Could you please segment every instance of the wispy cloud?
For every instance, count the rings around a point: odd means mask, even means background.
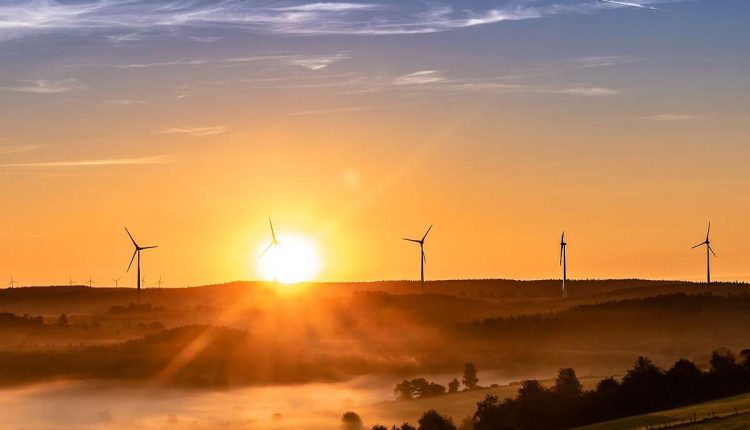
[[[362,10],[370,9],[374,9],[378,7],[378,5],[372,4],[350,3],[322,2],[316,3],[302,4],[290,6],[274,8],[277,11],[303,11],[312,12],[310,11],[319,12],[342,12]]]
[[[46,80],[41,79],[37,80],[28,80],[17,86],[5,87],[1,88],[7,91],[11,91],[35,94],[55,94],[64,93],[86,89],[88,87],[81,82],[75,79],[51,80]]]
[[[49,0],[4,0],[0,5],[0,39],[10,39],[40,32],[69,31],[97,31],[114,33],[109,39],[115,42],[136,41],[145,30],[151,32],[216,28],[229,28],[266,33],[311,35],[328,34],[349,34],[372,35],[430,33],[497,23],[505,21],[532,19],[561,14],[584,13],[603,8],[600,2],[515,1],[507,0],[466,3],[453,7],[443,3],[414,0],[385,0],[377,2],[318,2],[290,1],[280,6],[276,0],[247,1],[243,0],[201,1],[153,0],[95,0],[68,2]],[[621,6],[629,2],[619,2]]]
[[[547,92],[555,94],[573,95],[589,97],[614,96],[621,94],[621,90],[601,87],[570,87],[572,88],[552,89],[545,90]],[[542,92],[546,92],[543,89]]]
[[[666,122],[678,122],[687,121],[699,118],[699,115],[687,114],[673,114],[665,113],[651,116],[647,116],[642,118],[643,119],[651,121]]]
[[[609,4],[619,6],[630,7],[660,11],[664,11],[664,9],[653,7],[646,4],[640,3],[622,1],[612,0],[598,0],[601,2]]]
[[[298,57],[288,60],[291,64],[306,68],[310,70],[320,70],[325,68],[335,62],[348,58],[346,54],[340,53],[335,55],[311,57]]]
[[[111,100],[105,100],[105,103],[126,106],[142,104],[146,104],[148,102],[144,100],[122,99],[113,99]]]
[[[36,149],[37,145],[26,144],[20,145],[4,145],[0,144],[0,155],[7,155],[28,152]],[[0,139],[0,142],[4,141],[4,139]]]
[[[97,159],[75,160],[40,162],[32,162],[4,164],[0,165],[3,167],[90,167],[113,166],[141,165],[162,164],[168,163],[175,160],[171,157],[161,155],[156,156],[137,158],[119,158]]]
[[[202,137],[216,135],[223,133],[228,129],[224,126],[211,126],[209,127],[176,127],[166,128],[162,130],[162,133],[169,134],[177,134],[190,136],[195,137]]]
[[[361,107],[343,107],[327,109],[312,110],[308,110],[289,113],[282,115],[287,117],[302,116],[320,115],[340,113],[357,112],[377,110],[382,109],[378,107],[371,107],[363,106]]]
[[[431,84],[447,80],[441,73],[435,70],[423,70],[400,76],[394,79],[393,84],[396,85],[418,85]]]

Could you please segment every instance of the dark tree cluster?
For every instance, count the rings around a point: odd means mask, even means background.
[[[405,422],[399,426],[393,425],[390,429],[384,425],[378,424],[373,426],[371,430],[457,430],[457,427],[451,418],[441,414],[434,410],[429,410],[424,412],[417,422],[418,426],[416,428],[410,424]]]
[[[40,316],[35,317],[28,315],[19,316],[12,313],[6,312],[0,312],[0,328],[9,328],[28,327],[43,326],[43,318]]]
[[[640,357],[620,381],[610,378],[601,380],[594,390],[584,391],[573,369],[561,369],[553,386],[549,389],[534,379],[523,382],[516,398],[500,401],[497,397],[489,395],[477,405],[477,409],[472,418],[473,430],[526,430],[539,429],[562,430],[623,417],[661,410],[738,394],[750,391],[750,350],[743,350],[738,360],[729,350],[719,349],[712,353],[709,371],[703,371],[690,360],[680,359],[668,370],[661,369],[646,357]]]
[[[437,383],[428,381],[424,378],[416,378],[418,379],[404,380],[396,385],[394,392],[399,400],[408,400],[441,395],[446,393],[446,387]],[[470,390],[479,388],[476,366],[472,363],[465,363],[462,381],[466,390]],[[448,383],[448,393],[454,393],[459,391],[460,383],[456,377]]]

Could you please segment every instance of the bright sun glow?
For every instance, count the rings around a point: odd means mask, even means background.
[[[286,284],[310,281],[314,280],[320,269],[320,257],[314,242],[302,236],[291,234],[278,234],[278,240],[279,244],[270,248],[265,254],[258,258],[258,269],[262,278],[268,281],[275,281]],[[268,245],[264,245],[260,249],[260,253]]]

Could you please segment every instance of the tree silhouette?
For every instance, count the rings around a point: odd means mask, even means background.
[[[448,387],[448,391],[449,393],[453,393],[457,392],[460,386],[460,383],[457,378],[455,378],[449,382]]]
[[[471,390],[476,388],[478,382],[476,366],[471,362],[465,364],[464,369],[463,375],[462,382],[467,389]]]
[[[342,423],[342,430],[360,430],[364,427],[361,419],[358,414],[352,411],[348,411],[343,414],[341,419]]]
[[[418,430],[457,430],[452,418],[439,414],[435,409],[424,412],[418,421]]]

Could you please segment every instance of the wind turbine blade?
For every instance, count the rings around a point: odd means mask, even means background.
[[[698,244],[690,248],[693,249],[706,244],[706,242],[702,242]]]
[[[270,249],[274,244],[275,243],[271,242],[260,255],[260,257],[263,257]]]
[[[135,247],[138,248],[138,245],[131,234],[127,228],[126,226],[125,228],[126,232],[131,240]]]
[[[144,247],[140,248],[140,250],[144,250],[149,249],[158,248],[158,246],[146,246],[148,247]]]
[[[711,226],[711,222],[709,220],[708,226],[706,238],[706,242],[709,242],[709,238]]]
[[[710,245],[708,245],[708,248],[715,258],[716,258],[716,253],[715,253]]]
[[[406,238],[402,238],[402,240],[408,241],[416,243],[421,243],[421,241],[419,240],[412,239]]]
[[[136,250],[131,258],[130,262],[126,271],[127,273],[131,267],[133,262],[135,258],[137,253],[139,252],[137,248]]]
[[[277,241],[271,219],[269,217],[269,223],[272,235],[272,243],[277,243]]]
[[[564,246],[562,244],[560,247],[560,265],[562,265],[562,259]]]
[[[426,232],[422,238],[422,242],[423,242],[429,233],[431,229],[434,226],[432,225],[431,225]]]

